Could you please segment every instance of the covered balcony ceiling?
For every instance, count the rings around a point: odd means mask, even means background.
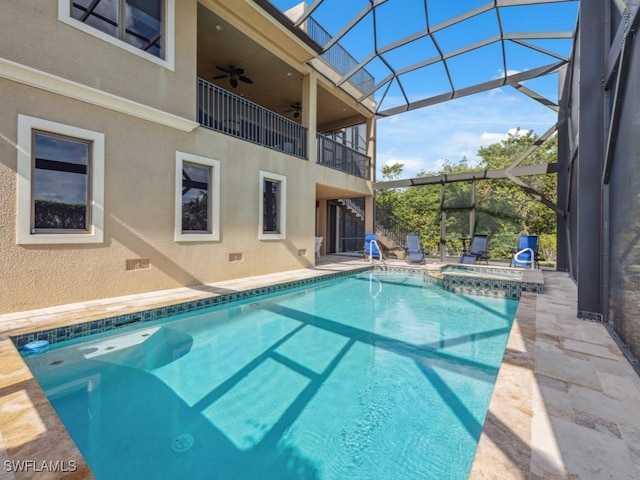
[[[579,4],[578,0],[352,0],[316,0],[300,6],[300,0],[253,0],[267,11],[275,7],[292,19],[288,27],[308,31],[310,23],[322,25],[324,34],[315,38],[326,55],[338,47],[348,51],[358,64],[344,69],[334,85],[341,87],[365,70],[375,78],[373,85],[362,94],[358,101],[374,100],[378,116],[391,115],[476,93],[506,86],[513,87],[537,101],[549,103],[548,95],[540,95],[535,91],[542,78],[547,82],[544,91],[558,90],[558,75],[569,60]],[[550,101],[557,103],[557,96]]]
[[[295,121],[300,122],[302,117],[296,104],[302,104],[302,74],[228,23],[203,5],[198,4],[197,43],[197,76]],[[330,93],[319,85],[318,92],[317,125],[320,132],[366,121],[354,107],[357,101],[345,102]],[[219,67],[230,70],[230,66],[242,69],[242,74],[237,80],[237,87],[233,86],[229,77],[215,78],[226,74]],[[246,83],[244,79],[249,79],[253,83]]]

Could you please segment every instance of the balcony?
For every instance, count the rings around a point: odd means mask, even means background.
[[[317,163],[327,167],[339,170],[343,172],[369,180],[370,178],[370,171],[371,159],[363,153],[353,149],[328,137],[321,134],[317,134]]]
[[[308,159],[307,148],[307,128],[246,99],[202,79],[198,78],[197,85],[198,122],[204,127],[272,149],[304,159]]]
[[[307,142],[307,128],[246,99],[202,79],[198,77],[197,86],[197,118],[201,126],[213,130],[303,159],[308,159]],[[342,171],[361,178],[370,179],[370,158],[362,153],[321,134],[317,134],[317,164]]]

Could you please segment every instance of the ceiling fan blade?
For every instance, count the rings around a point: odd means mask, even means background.
[[[229,74],[233,71],[226,68],[220,66],[216,66],[216,68],[220,70]]]
[[[226,78],[230,75],[226,74],[222,74],[224,75],[220,75],[213,77],[213,80],[217,80],[219,79]]]
[[[240,75],[239,74],[238,79],[245,83],[249,84],[253,84],[253,81],[247,77]]]
[[[298,111],[296,111],[293,116],[294,118],[298,118],[300,116],[300,112]]]
[[[286,110],[281,113],[289,113],[295,111],[290,109],[288,110]]]
[[[230,80],[231,85],[234,89],[235,88],[238,86],[238,82],[237,79],[232,77]]]

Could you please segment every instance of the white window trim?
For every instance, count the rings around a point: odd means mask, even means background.
[[[173,71],[175,70],[175,0],[165,0],[166,21],[164,26],[165,30],[164,34],[165,38],[164,51],[165,55],[164,59],[155,56],[144,51],[117,38],[103,32],[96,28],[79,21],[71,16],[71,4],[72,0],[58,0],[58,20],[68,25],[98,38],[147,60]]]
[[[69,244],[102,243],[104,236],[104,190],[105,136],[101,133],[20,114],[18,119],[17,180],[17,201],[16,240],[18,244]],[[33,129],[57,134],[91,142],[92,154],[91,175],[89,180],[91,184],[91,192],[90,213],[91,222],[88,233],[32,233],[31,228],[32,202],[32,133]]]
[[[286,176],[264,171],[259,171],[259,219],[258,240],[279,240],[286,239],[286,199],[287,195],[286,182]],[[279,213],[280,233],[267,233],[263,232],[263,222],[264,194],[263,190],[264,186],[264,180],[272,180],[280,182],[280,198]]]
[[[209,158],[178,151],[177,150],[176,155],[175,182],[175,209],[174,240],[178,242],[193,241],[191,242],[214,241],[220,241],[220,161]],[[182,174],[184,162],[187,162],[211,167],[212,171],[212,175],[209,194],[211,213],[211,233],[183,233],[182,228]]]

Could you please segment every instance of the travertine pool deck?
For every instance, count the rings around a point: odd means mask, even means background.
[[[470,476],[474,479],[640,479],[640,380],[603,325],[576,319],[576,286],[563,272],[544,271],[545,294],[523,293],[508,343]],[[183,288],[18,313],[0,315],[0,479],[94,478],[9,338],[13,335],[79,323],[186,301],[366,267],[364,260],[326,256],[315,268],[247,278],[190,288]],[[34,461],[40,471],[8,472],[5,461]],[[66,472],[49,472],[42,468],[42,461],[59,462]],[[430,269],[435,265],[426,264],[411,269]]]

